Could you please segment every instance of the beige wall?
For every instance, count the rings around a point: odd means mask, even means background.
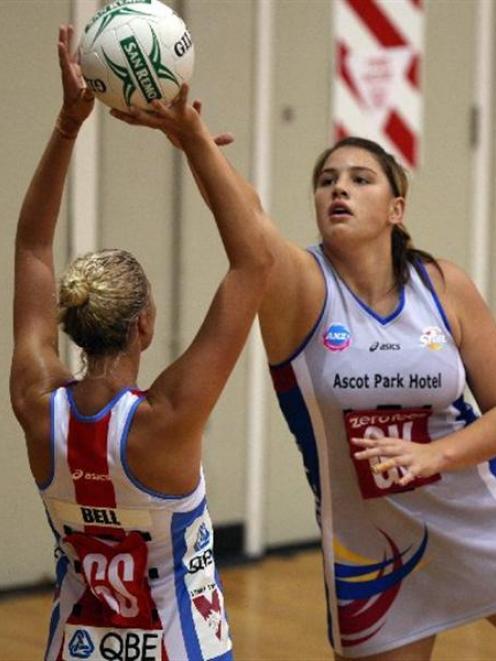
[[[47,138],[61,99],[56,61],[56,37],[58,24],[68,19],[68,3],[31,0],[23,2],[1,0],[0,5],[0,59],[4,64],[0,69],[0,86],[4,93],[0,131],[0,168],[2,187],[2,211],[3,237],[0,243],[0,258],[3,273],[0,293],[3,318],[0,328],[0,359],[3,367],[0,382],[0,410],[2,433],[0,468],[1,497],[0,502],[2,533],[0,537],[0,588],[30,582],[47,576],[52,572],[50,536],[43,509],[34,488],[29,472],[23,439],[9,407],[8,374],[11,351],[13,245],[17,218],[23,194]],[[67,220],[64,206],[56,250],[59,265],[63,262],[67,241]]]
[[[0,248],[5,275],[1,293],[5,320],[0,329],[0,354],[5,374],[0,383],[0,401],[3,430],[1,471],[2,497],[0,506],[2,525],[0,587],[32,583],[51,573],[51,551],[45,518],[30,478],[21,435],[9,409],[7,375],[11,349],[11,284],[13,236],[21,198],[56,113],[60,97],[54,45],[57,25],[69,17],[70,0],[0,0],[0,24],[2,60],[3,120],[0,127],[2,194],[5,229]],[[185,169],[177,180],[177,159],[160,135],[119,125],[101,111],[101,149],[100,246],[118,245],[132,250],[143,263],[151,279],[159,311],[156,341],[145,358],[141,385],[147,386],[157,369],[191,341],[226,265],[213,224]],[[417,245],[469,267],[470,217],[470,165],[469,122],[474,62],[474,25],[475,1],[433,0],[427,4],[427,51],[424,70],[425,112],[422,167],[413,182],[408,221]],[[314,159],[329,140],[331,66],[330,3],[326,0],[275,0],[276,30],[272,119],[274,147],[272,212],[286,235],[303,246],[315,240],[309,178]],[[228,129],[236,134],[236,143],[227,150],[230,158],[245,175],[250,176],[253,129],[253,104],[255,0],[186,0],[185,16],[195,40],[197,60],[193,93],[204,100],[206,117],[213,131]],[[246,359],[244,355],[206,431],[205,465],[211,510],[215,524],[238,522],[244,519]],[[299,542],[316,536],[310,492],[306,486],[297,451],[270,392],[266,478],[265,528],[268,544]],[[60,265],[66,258],[67,220],[64,206],[57,241],[57,260]],[[180,293],[178,314],[171,312],[174,286]],[[172,271],[173,258],[179,258],[180,270]],[[181,240],[179,256],[174,253],[177,235]],[[177,329],[178,337],[171,337],[171,329]]]

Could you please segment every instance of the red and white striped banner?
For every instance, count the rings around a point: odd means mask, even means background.
[[[333,0],[334,14],[336,74],[333,87],[333,121],[336,140],[351,135],[372,139],[397,156],[402,163],[411,170],[419,165],[420,140],[422,127],[423,103],[420,80],[420,65],[423,52],[424,34],[424,19],[423,0]]]

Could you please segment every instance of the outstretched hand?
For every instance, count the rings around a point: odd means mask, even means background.
[[[202,103],[197,100],[190,104],[188,102],[189,85],[183,83],[178,94],[172,102],[168,103],[157,100],[150,103],[151,110],[146,110],[131,106],[128,112],[112,109],[109,113],[114,117],[128,124],[138,126],[144,126],[161,130],[176,148],[182,149],[185,141],[197,135],[208,131],[201,117]],[[234,141],[232,134],[225,132],[212,137],[218,146],[224,146],[230,144]]]
[[[378,462],[373,464],[371,468],[374,473],[380,473],[395,468],[399,468],[402,476],[397,483],[401,486],[406,486],[416,478],[426,478],[440,472],[443,468],[443,456],[440,444],[435,442],[427,443],[419,443],[398,438],[382,437],[380,438],[353,438],[352,442],[364,449],[354,453],[355,458],[362,460],[369,460],[373,458],[379,458]]]
[[[94,95],[87,86],[82,74],[77,53],[72,52],[73,27],[69,25],[63,25],[59,27],[58,46],[58,52],[63,88],[63,106],[59,120],[70,126],[64,129],[71,131],[71,126],[75,129],[79,127],[90,114],[94,105]]]

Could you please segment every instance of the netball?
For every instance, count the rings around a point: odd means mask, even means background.
[[[159,99],[170,101],[176,96],[182,83],[190,81],[192,75],[194,60],[194,47],[188,30],[183,20],[170,8],[158,0],[118,0],[107,5],[95,14],[86,26],[79,47],[81,69],[87,84],[99,100],[109,107],[124,111],[131,105],[146,108],[151,101]]]

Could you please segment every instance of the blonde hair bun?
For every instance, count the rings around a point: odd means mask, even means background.
[[[70,264],[59,283],[59,299],[58,303],[59,319],[63,329],[75,343],[89,355],[100,355],[116,353],[125,349],[128,342],[131,325],[149,301],[149,285],[141,266],[131,254],[124,250],[106,249],[79,257]]]
[[[90,285],[84,278],[73,276],[62,280],[59,293],[61,306],[66,308],[79,307],[88,302],[90,294]]]

